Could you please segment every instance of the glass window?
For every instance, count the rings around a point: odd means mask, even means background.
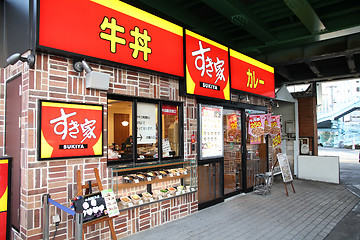
[[[109,100],[108,105],[108,161],[116,161],[120,160],[124,161],[128,161],[132,160],[133,139],[132,138],[132,102],[128,101],[114,100]]]
[[[158,104],[139,102],[137,104],[137,152],[139,161],[153,159],[157,159],[158,157],[158,114]]]
[[[162,105],[162,153],[164,158],[171,157],[175,157],[179,156],[179,110],[178,106],[174,105]]]

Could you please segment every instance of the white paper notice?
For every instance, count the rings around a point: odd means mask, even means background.
[[[138,103],[137,106],[137,138],[138,144],[152,144],[156,142],[156,106],[155,104],[147,103]]]

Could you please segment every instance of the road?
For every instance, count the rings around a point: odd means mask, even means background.
[[[339,156],[340,158],[340,180],[341,184],[348,185],[352,185],[360,189],[360,167],[359,156],[360,150],[345,149],[331,148],[323,147],[319,147],[319,156]]]
[[[346,187],[350,191],[356,195],[360,198],[360,165],[359,158],[360,150],[344,149],[333,148],[319,147],[319,156],[339,156],[340,162],[340,183]],[[329,234],[324,240],[336,240],[340,239],[355,240],[360,240],[360,203],[342,219]]]

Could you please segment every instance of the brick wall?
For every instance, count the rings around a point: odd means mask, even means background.
[[[47,193],[51,194],[51,198],[70,208],[69,199],[76,195],[76,171],[81,169],[83,181],[95,179],[93,172],[94,167],[98,168],[104,189],[109,187],[111,172],[107,167],[107,156],[100,157],[45,161],[37,161],[37,101],[41,99],[83,103],[104,104],[104,138],[107,139],[106,127],[107,123],[107,93],[104,91],[85,89],[85,72],[78,73],[73,70],[73,61],[69,58],[46,54],[37,54],[34,69],[29,69],[27,63],[19,62],[0,71],[0,112],[4,112],[4,82],[21,72],[23,92],[22,99],[21,129],[22,133],[21,142],[21,202],[20,233],[15,235],[15,239],[42,239],[42,208],[41,199],[43,194]],[[178,92],[179,87],[178,79],[163,77],[117,68],[89,63],[93,70],[111,74],[109,93],[177,101],[184,102],[184,133],[185,159],[195,159],[196,153],[191,151],[190,142],[191,135],[196,133],[196,103],[195,98],[181,97]],[[133,233],[197,211],[197,194],[190,195],[124,212],[113,221],[118,237]],[[61,215],[61,222],[57,233],[58,239],[73,239],[73,217],[50,206],[50,217],[56,212]],[[86,239],[107,239],[111,236],[106,222],[87,228],[86,233]],[[0,116],[0,152],[4,153],[4,114]],[[50,236],[53,236],[55,228],[50,226]],[[107,153],[105,140],[104,153]]]

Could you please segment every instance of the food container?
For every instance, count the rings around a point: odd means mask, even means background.
[[[177,192],[181,193],[184,189],[184,186],[181,185],[177,187]]]
[[[156,172],[149,172],[145,175],[147,175],[147,177],[155,178],[157,176]]]
[[[133,182],[133,179],[135,179],[131,176],[124,176],[123,179],[123,183],[129,183]]]
[[[163,176],[167,176],[168,172],[163,170],[159,171],[159,173]]]
[[[130,198],[126,196],[127,197],[122,197],[120,198],[121,202],[124,206],[127,206],[130,202],[131,204],[131,199]]]
[[[168,191],[171,195],[175,194],[176,190],[175,188],[171,187],[170,187],[167,189]]]
[[[163,197],[166,197],[169,191],[166,189],[161,189],[160,192]]]
[[[141,199],[139,195],[135,194],[133,195],[131,195],[131,197],[132,201],[136,204],[138,204]]]
[[[146,178],[147,177],[143,174],[137,174],[136,176],[140,181],[144,181]]]
[[[162,195],[163,194],[159,191],[161,190],[153,190],[153,192],[152,196],[155,198],[160,198],[158,197]]]
[[[143,194],[142,192],[142,196],[143,200],[147,201],[151,200],[149,199],[153,197],[152,196],[150,193],[146,192],[144,192]]]
[[[179,174],[183,174],[187,173],[187,169],[183,168],[179,168],[178,171],[181,173]]]
[[[176,169],[170,169],[169,172],[174,175],[175,175],[180,172]]]

